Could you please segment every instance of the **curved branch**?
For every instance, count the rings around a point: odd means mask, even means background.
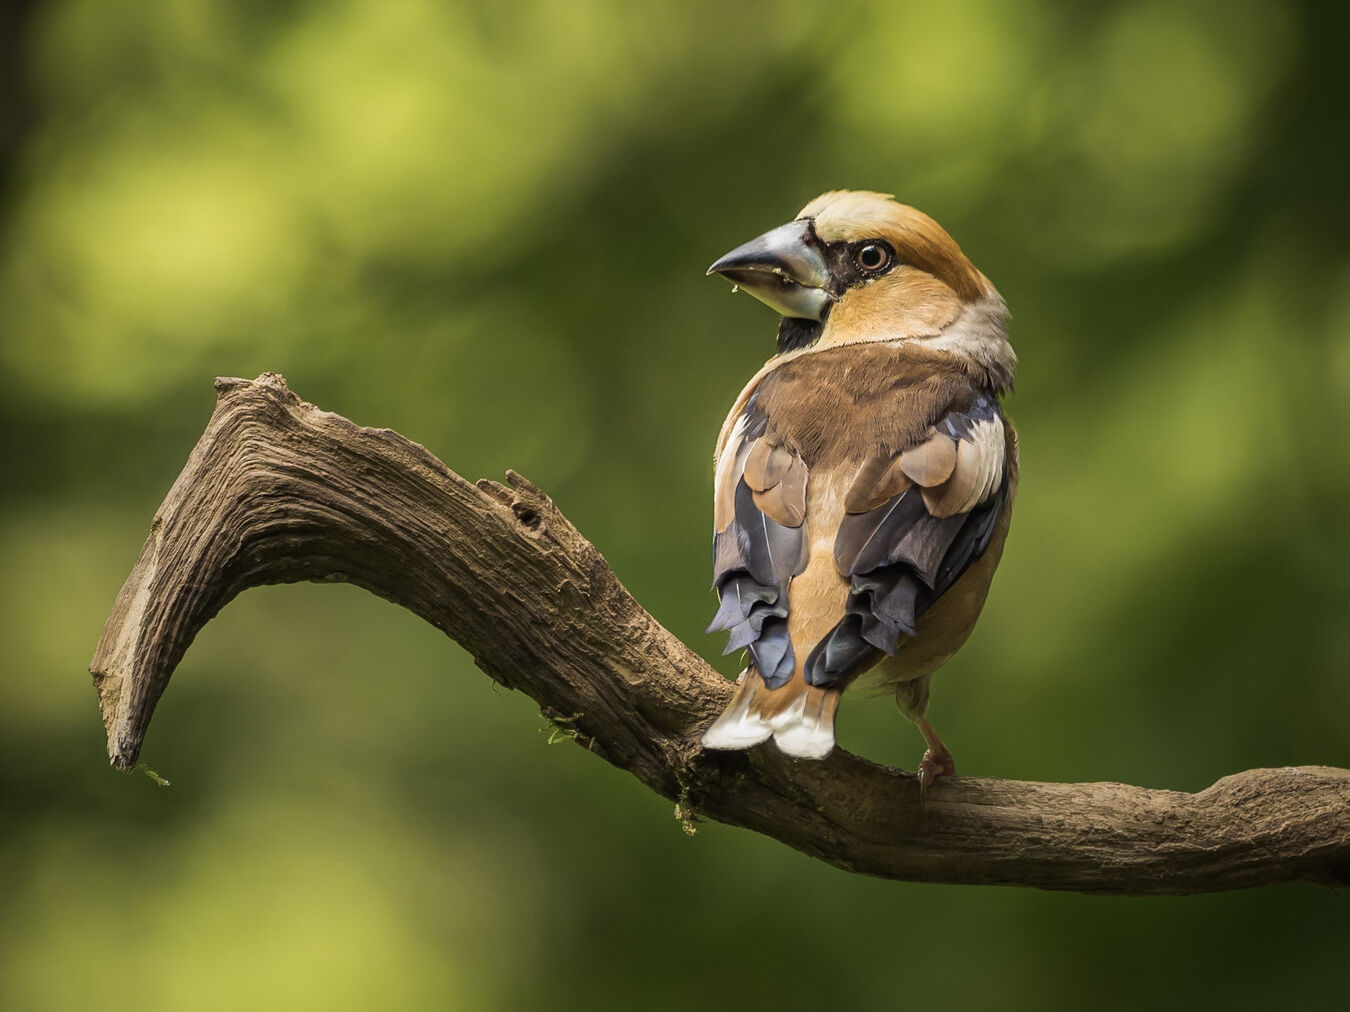
[[[695,814],[755,830],[846,870],[899,879],[1136,894],[1187,893],[1294,880],[1350,884],[1350,771],[1323,767],[1247,770],[1194,795],[1114,784],[1051,784],[962,777],[940,779],[921,812],[914,776],[838,750],[825,761],[793,761],[769,745],[733,754],[703,751],[696,738],[730,697],[730,685],[637,604],[596,550],[537,487],[509,471],[510,486],[464,481],[423,448],[388,430],[367,429],[299,400],[277,374],[255,380],[221,379],[215,414],[152,523],[151,533],[113,608],[91,664],[114,766],[132,769],[157,700],[197,631],[238,593],[254,585],[312,580],[351,582],[406,607],[464,645],[490,676],[533,697],[586,747],[672,801],[690,829]]]

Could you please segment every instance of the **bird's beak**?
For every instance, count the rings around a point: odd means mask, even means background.
[[[707,273],[719,273],[733,283],[786,317],[820,320],[833,299],[827,288],[830,278],[819,240],[809,219],[800,219],[776,228],[736,248],[713,263]]]

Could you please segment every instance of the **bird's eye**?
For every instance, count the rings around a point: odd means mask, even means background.
[[[855,261],[859,268],[870,273],[878,272],[890,265],[892,255],[890,248],[885,243],[869,242],[860,246],[855,253]]]

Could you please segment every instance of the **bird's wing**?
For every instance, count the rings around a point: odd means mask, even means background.
[[[903,638],[917,635],[917,621],[987,549],[1008,494],[1008,459],[1004,423],[997,399],[983,392],[960,406],[950,405],[920,441],[896,454],[879,454],[864,461],[846,496],[844,517],[835,540],[835,560],[840,573],[851,582],[846,614],[813,649],[803,669],[807,683],[824,687],[842,687],[885,654],[896,654]]]
[[[715,493],[714,582],[721,604],[707,632],[727,629],[730,635],[725,654],[747,647],[756,669],[771,689],[788,682],[796,666],[787,626],[789,581],[804,569],[809,551],[805,527],[807,468],[801,457],[765,432],[765,421],[751,398],[718,456]]]

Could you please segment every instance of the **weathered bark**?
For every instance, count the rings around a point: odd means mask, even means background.
[[[844,869],[906,880],[1027,885],[1053,889],[1136,894],[1187,893],[1295,880],[1350,884],[1350,771],[1316,766],[1246,771],[1193,795],[1114,784],[1052,784],[963,777],[939,779],[921,812],[915,777],[838,750],[825,761],[793,761],[769,745],[738,753],[707,752],[696,739],[730,696],[730,685],[637,604],[596,550],[535,486],[509,472],[510,486],[464,481],[423,448],[388,430],[367,429],[299,400],[276,374],[254,380],[222,379],[215,415],[154,519],[148,540],[112,611],[91,664],[114,766],[132,769],[156,703],[196,632],[235,595],[253,585],[311,580],[351,582],[408,608],[462,644],[493,679],[530,695],[582,745],[674,802],[689,827],[696,814],[752,829]]]

